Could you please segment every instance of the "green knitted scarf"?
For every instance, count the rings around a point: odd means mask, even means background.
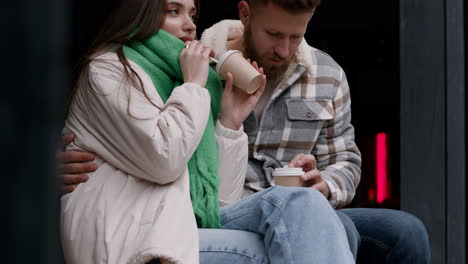
[[[198,226],[204,228],[220,228],[218,197],[218,189],[220,180],[218,172],[219,159],[215,135],[215,121],[219,112],[222,93],[222,85],[220,80],[216,73],[210,68],[208,79],[206,86],[211,96],[211,111],[209,119],[200,143],[195,152],[189,161],[188,166],[190,178],[190,192],[193,209],[195,214]],[[142,42],[134,43],[127,46],[123,46],[123,50],[126,57],[142,68],[150,77],[160,96],[165,103],[168,100],[174,88],[183,83],[183,76],[180,68],[179,59],[179,55],[184,46],[182,41],[160,29],[155,35]],[[198,111],[195,105],[191,111]],[[186,105],[191,105],[188,101]],[[179,151],[175,149],[170,151]]]

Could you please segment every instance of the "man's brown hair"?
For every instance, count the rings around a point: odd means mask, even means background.
[[[249,5],[252,8],[258,7],[260,5],[267,5],[270,3],[272,3],[282,8],[291,13],[300,13],[309,11],[313,10],[319,6],[320,2],[320,0],[245,0]]]

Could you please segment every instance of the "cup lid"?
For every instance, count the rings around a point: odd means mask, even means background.
[[[304,175],[304,172],[302,168],[289,168],[287,165],[282,168],[276,168],[273,172],[272,176],[300,176]]]
[[[219,70],[225,59],[234,53],[242,53],[238,50],[230,50],[226,51],[224,54],[223,53],[219,59],[217,64],[216,65],[216,69],[215,69],[218,74]]]

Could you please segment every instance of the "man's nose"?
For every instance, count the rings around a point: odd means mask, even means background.
[[[290,46],[289,39],[287,38],[283,38],[279,40],[275,48],[275,51],[282,59],[286,59],[289,55],[289,50]]]

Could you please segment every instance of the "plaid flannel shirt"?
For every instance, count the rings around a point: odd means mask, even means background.
[[[354,196],[360,180],[361,167],[361,155],[354,141],[354,128],[351,123],[351,104],[349,87],[344,71],[330,56],[310,46],[303,40],[296,54],[265,107],[261,120],[257,120],[253,112],[244,122],[244,130],[248,136],[249,146],[249,165],[247,170],[244,196],[271,186],[272,182],[271,174],[275,168],[285,166],[299,153],[313,154],[317,162],[317,166],[330,190],[329,201],[334,208],[342,207],[350,203]],[[202,40],[212,46],[218,56],[226,49],[226,40],[240,35],[243,30],[242,24],[237,21],[223,21],[210,28],[207,33],[203,35]],[[224,41],[221,46],[220,39]]]

